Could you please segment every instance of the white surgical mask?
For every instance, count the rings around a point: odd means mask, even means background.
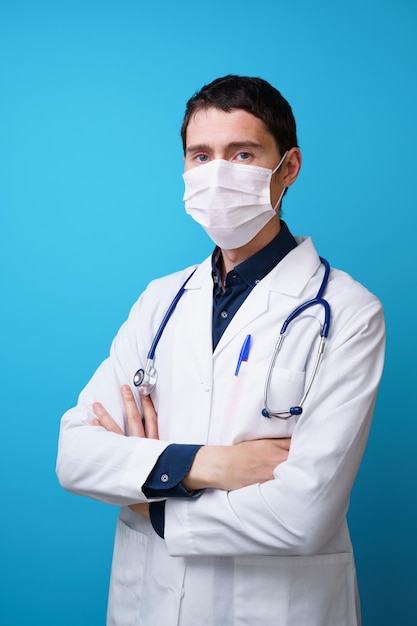
[[[241,247],[251,241],[274,216],[284,194],[285,188],[274,208],[270,204],[270,184],[272,175],[280,168],[287,154],[286,152],[274,170],[262,167],[229,162],[225,160],[217,159],[184,172],[183,177],[185,185],[184,199],[186,212],[201,225],[213,241],[220,247],[226,249],[233,249]]]

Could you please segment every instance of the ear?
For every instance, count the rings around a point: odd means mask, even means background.
[[[296,180],[300,171],[302,163],[302,158],[300,149],[296,147],[289,149],[287,156],[283,165],[283,173],[282,184],[286,187],[290,187]]]

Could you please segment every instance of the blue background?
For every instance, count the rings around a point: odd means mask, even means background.
[[[284,217],[295,234],[311,234],[320,253],[351,274],[379,296],[385,308],[388,331],[387,359],[370,440],[352,497],[349,517],[357,560],[365,626],[416,625],[417,617],[415,597],[417,552],[416,473],[416,336],[415,150],[416,140],[416,5],[412,0],[335,2],[329,0],[209,2],[114,0],[0,1],[0,192],[1,442],[0,623],[5,625],[98,626],[104,623],[116,508],[65,493],[59,486],[54,473],[59,420],[107,352],[112,338],[147,281],[204,258],[211,250],[211,242],[183,211],[182,159],[179,131],[186,100],[204,84],[226,72],[261,76],[279,88],[292,105],[297,120],[304,161],[301,176],[284,201]]]

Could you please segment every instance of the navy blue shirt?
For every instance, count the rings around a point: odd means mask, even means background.
[[[250,258],[239,264],[227,274],[222,286],[221,281],[221,265],[222,261],[221,250],[216,247],[212,257],[212,273],[214,286],[213,293],[213,320],[212,325],[213,351],[231,320],[249,294],[256,285],[261,280],[297,245],[285,222],[281,221],[281,230],[273,240]]]
[[[212,337],[214,350],[231,320],[257,283],[265,277],[297,244],[285,223],[281,220],[281,230],[273,240],[250,258],[239,264],[227,274],[222,286],[221,281],[221,267],[222,261],[221,250],[216,246],[212,256],[213,299]],[[182,497],[198,497],[203,491],[187,492],[181,483],[189,471],[197,452],[201,445],[177,444],[170,444],[160,456],[144,484],[142,489],[147,498]],[[165,501],[150,503],[150,519],[155,530],[162,538],[164,535],[164,515]]]

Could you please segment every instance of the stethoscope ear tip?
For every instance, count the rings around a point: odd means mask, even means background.
[[[261,412],[264,417],[269,418],[271,417],[269,412],[264,407]]]

